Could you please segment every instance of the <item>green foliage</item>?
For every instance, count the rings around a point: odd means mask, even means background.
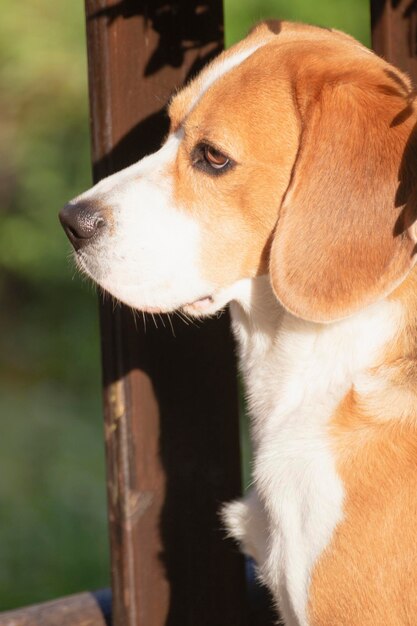
[[[82,590],[106,585],[108,576],[106,524],[104,508],[104,484],[101,429],[94,398],[99,391],[96,384],[91,391],[91,398],[75,395],[72,389],[50,383],[36,381],[25,386],[22,396],[17,396],[15,386],[1,388],[2,414],[10,421],[4,426],[1,444],[2,456],[1,464],[2,482],[0,494],[2,508],[0,539],[0,597],[2,609]]]
[[[0,451],[0,610],[108,584],[108,566],[97,316],[95,292],[77,277],[68,256],[69,248],[57,219],[57,211],[67,200],[90,185],[87,91],[83,2],[54,2],[50,0],[0,0],[0,111],[0,325],[0,412],[2,419]],[[228,45],[242,37],[255,21],[268,17],[295,19],[344,29],[369,44],[369,9],[366,0],[225,0],[226,38]]]
[[[370,12],[369,3],[365,0],[318,0],[314,1],[308,0],[252,0],[226,0],[224,4],[225,11],[226,43],[230,45],[244,36],[254,23],[263,19],[274,18],[297,21],[340,29],[353,35],[367,45],[370,45]]]
[[[69,248],[57,218],[57,211],[66,201],[91,183],[89,155],[88,116],[83,3],[53,3],[48,0],[14,2],[2,0],[2,19],[0,23],[0,248],[0,411],[3,421],[0,454],[0,610],[65,594],[108,584],[108,555],[106,529],[105,492],[96,301],[91,289],[86,289],[79,279],[73,280],[74,270],[68,258]]]

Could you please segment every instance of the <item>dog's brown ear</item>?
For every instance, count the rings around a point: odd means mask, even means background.
[[[271,249],[270,266],[271,281],[275,293],[284,306],[295,315],[308,320],[326,322],[347,316],[391,292],[405,277],[413,265],[415,250],[416,193],[417,159],[415,124],[416,118],[412,105],[404,95],[403,90],[387,71],[383,81],[332,81],[324,83],[309,102],[305,101],[300,113],[302,129],[300,145],[291,183],[279,217]]]

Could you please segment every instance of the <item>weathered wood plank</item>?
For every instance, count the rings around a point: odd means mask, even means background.
[[[95,593],[83,593],[66,597],[53,601],[39,604],[17,610],[0,613],[0,626],[111,626],[111,590],[103,590]]]

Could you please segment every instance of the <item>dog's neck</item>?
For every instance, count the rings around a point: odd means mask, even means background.
[[[239,346],[240,366],[245,383],[249,406],[253,421],[253,433],[255,445],[265,431],[282,423],[295,422],[302,428],[308,424],[328,422],[337,406],[352,387],[363,382],[363,378],[369,370],[381,364],[384,349],[396,334],[401,316],[401,308],[398,302],[385,300],[373,305],[346,319],[328,324],[319,324],[305,321],[295,317],[283,309],[275,298],[267,277],[263,276],[242,283],[240,296],[231,305],[232,325]]]

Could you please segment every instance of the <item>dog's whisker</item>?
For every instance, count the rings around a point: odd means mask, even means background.
[[[158,315],[161,321],[164,328],[166,328],[164,318],[162,314],[160,312]]]
[[[175,333],[174,328],[171,317],[171,313],[168,313],[167,315],[168,319],[172,332],[174,338],[176,337]]]
[[[183,322],[188,326],[189,325],[187,321],[185,320],[180,311],[176,310],[175,312],[174,310],[174,315],[177,315],[181,320]]]
[[[138,326],[137,322],[138,318],[138,310],[131,306],[129,307],[131,312],[135,328],[136,331],[138,331]]]

